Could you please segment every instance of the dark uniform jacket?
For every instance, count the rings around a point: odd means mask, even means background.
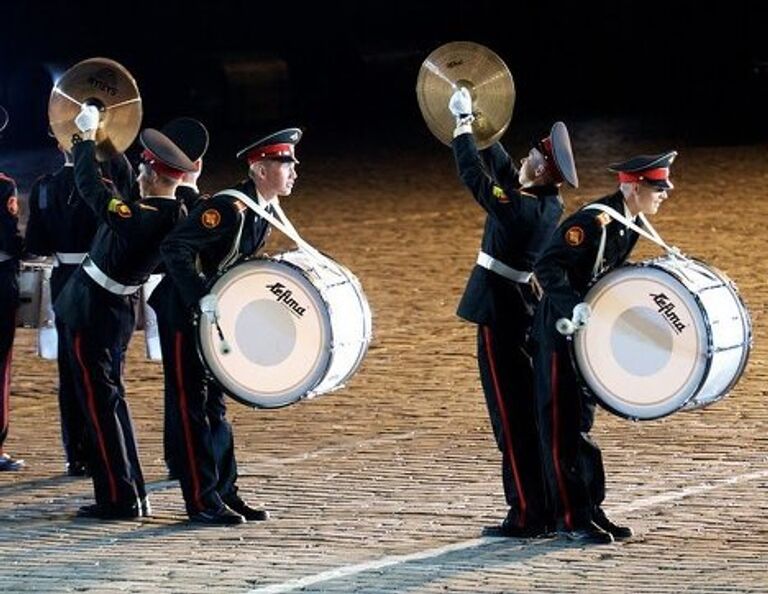
[[[172,229],[179,217],[180,205],[176,200],[159,197],[149,197],[133,202],[125,202],[102,179],[95,163],[93,141],[83,141],[72,147],[75,160],[75,177],[78,190],[100,220],[90,253],[90,259],[111,279],[127,286],[140,286],[154,270],[160,259],[158,246],[163,237]],[[80,266],[70,279],[55,303],[55,312],[72,329],[90,327],[106,334],[133,328],[134,311],[128,297],[114,294],[99,286]]]
[[[269,224],[235,198],[228,196],[214,196],[199,201],[186,218],[166,237],[161,246],[161,251],[166,273],[166,277],[153,293],[149,304],[155,309],[159,316],[173,314],[169,309],[181,307],[181,311],[191,312],[201,298],[209,292],[210,287],[220,273],[258,251],[266,241]],[[234,188],[257,200],[257,194],[253,181],[249,180]]]
[[[18,303],[18,274],[19,260],[23,251],[23,239],[18,230],[18,202],[16,184],[12,179],[0,172],[0,254],[2,261],[0,261],[0,306],[7,308],[15,308]]]
[[[511,267],[522,272],[530,272],[541,248],[555,228],[564,208],[556,185],[539,186],[520,190],[517,172],[509,156],[498,142],[483,152],[481,157],[471,134],[462,134],[452,141],[460,177],[487,214],[481,247],[483,252]],[[499,323],[527,326],[536,306],[536,299],[530,286],[510,280],[479,265],[475,265],[458,308],[458,315],[469,321],[485,325]]]
[[[13,179],[0,172],[0,251],[11,258],[0,264],[15,269],[18,265],[18,260],[21,256],[23,249],[23,239],[18,230],[18,202],[16,185]]]
[[[540,312],[536,316],[541,318],[548,331],[554,333],[556,321],[561,318],[571,318],[574,306],[582,301],[593,280],[593,272],[603,231],[606,235],[603,259],[600,270],[609,271],[624,263],[638,240],[638,234],[601,211],[582,208],[563,221],[551,238],[535,266],[535,274],[544,292]],[[619,191],[593,202],[607,205],[624,215],[624,195]]]
[[[54,173],[44,175],[33,184],[29,198],[30,214],[26,230],[26,248],[28,252],[41,256],[47,256],[57,253],[83,253],[88,252],[98,225],[98,220],[94,212],[76,189],[74,177],[74,167],[65,165]],[[76,268],[72,265],[55,266],[51,281],[52,298],[55,300],[66,281]]]

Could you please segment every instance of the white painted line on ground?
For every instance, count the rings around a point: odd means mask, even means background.
[[[319,583],[360,573],[367,571],[376,570],[399,564],[436,557],[444,554],[480,546],[494,542],[498,542],[499,538],[484,537],[406,555],[389,556],[363,563],[332,569],[313,575],[289,581],[279,584],[275,584],[250,590],[248,594],[278,594],[291,591]]]
[[[651,507],[690,496],[696,495],[724,487],[744,482],[748,482],[764,478],[768,478],[768,470],[758,471],[702,483],[688,487],[675,491],[670,491],[637,499],[627,504],[614,507],[610,509],[619,513],[625,513]]]
[[[499,542],[499,538],[485,537],[465,541],[410,554],[389,556],[357,564],[345,566],[277,584],[270,585],[250,590],[247,594],[279,594],[292,591],[312,585],[369,571],[381,569],[405,563],[438,557],[444,554],[483,546],[495,542]],[[640,498],[628,504],[614,508],[618,512],[623,513],[648,508],[739,483],[768,478],[768,469],[722,479],[705,482],[678,490],[666,492],[651,496]]]
[[[391,434],[384,436],[358,441],[350,441],[336,445],[326,447],[298,454],[293,456],[280,458],[266,458],[244,466],[246,475],[249,468],[252,474],[254,469],[265,466],[280,466],[302,462],[308,460],[327,454],[342,452],[348,452],[352,450],[368,447],[389,444],[397,441],[410,439],[414,437],[416,433],[415,430],[403,433]],[[244,475],[241,471],[240,476]]]

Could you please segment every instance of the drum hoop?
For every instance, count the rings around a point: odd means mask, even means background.
[[[204,367],[206,375],[227,395],[238,402],[254,409],[274,409],[283,408],[312,397],[312,390],[320,384],[330,368],[333,358],[332,348],[330,349],[323,365],[317,368],[322,368],[322,373],[318,374],[318,381],[300,397],[292,400],[275,404],[258,404],[239,395],[222,381],[211,368],[204,355],[205,350],[200,329],[200,317],[197,313],[194,318],[196,343],[198,356]],[[306,280],[326,307],[322,313],[332,334],[332,327],[329,314],[329,305],[323,294],[311,281],[303,269],[290,262],[283,260],[278,260],[273,257],[257,256],[243,259],[224,269],[214,276],[212,282],[208,283],[208,290],[211,291],[216,284],[224,275],[243,264],[259,261],[265,261],[284,264],[289,266],[300,273]]]
[[[737,372],[722,392],[721,397],[727,395],[740,379],[746,367],[751,354],[753,335],[751,316],[745,302],[735,284],[726,273],[717,267],[710,265],[698,258],[687,258],[692,262],[698,264],[716,277],[734,298],[742,315],[741,319],[745,337],[745,346]],[[681,406],[681,410],[694,410],[698,408],[693,401],[700,391],[708,376],[714,357],[714,345],[709,316],[700,299],[698,292],[694,296],[706,319],[707,325],[708,347],[708,356],[705,374],[695,393]],[[667,270],[660,266],[654,265],[658,269]],[[655,258],[655,262],[663,258]],[[679,275],[675,275],[679,280]]]

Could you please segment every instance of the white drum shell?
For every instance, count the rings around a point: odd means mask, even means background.
[[[751,323],[749,315],[734,285],[724,274],[697,261],[669,256],[619,268],[602,277],[590,290],[585,298],[594,311],[590,321],[573,339],[576,366],[587,386],[606,408],[626,418],[645,420],[662,417],[681,409],[699,408],[722,399],[743,373],[751,347]]]
[[[302,251],[295,250],[272,257],[263,257],[244,262],[225,272],[210,289],[219,299],[219,325],[230,350],[224,354],[217,328],[204,316],[200,319],[199,334],[201,356],[213,377],[229,395],[248,405],[261,408],[276,408],[338,389],[358,368],[364,357],[371,338],[371,315],[367,301],[358,281],[346,268],[331,260],[320,264]]]

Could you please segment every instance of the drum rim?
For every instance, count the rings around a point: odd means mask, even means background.
[[[248,399],[240,394],[218,376],[206,359],[203,335],[200,324],[200,316],[195,319],[198,356],[203,364],[209,377],[228,395],[235,400],[252,408],[267,409],[274,409],[286,407],[309,397],[312,391],[321,381],[327,372],[332,360],[332,348],[324,354],[322,365],[318,365],[318,371],[322,368],[321,372],[315,373],[316,379],[310,388],[297,395],[295,390],[291,392],[290,399],[283,395],[275,402],[258,402],[254,400]],[[213,291],[216,284],[228,273],[240,266],[262,262],[280,263],[289,266],[305,278],[316,295],[326,306],[321,316],[330,336],[333,336],[327,302],[322,294],[308,277],[304,270],[292,263],[284,260],[278,260],[274,257],[264,255],[244,259],[221,271],[209,284],[209,291]]]

